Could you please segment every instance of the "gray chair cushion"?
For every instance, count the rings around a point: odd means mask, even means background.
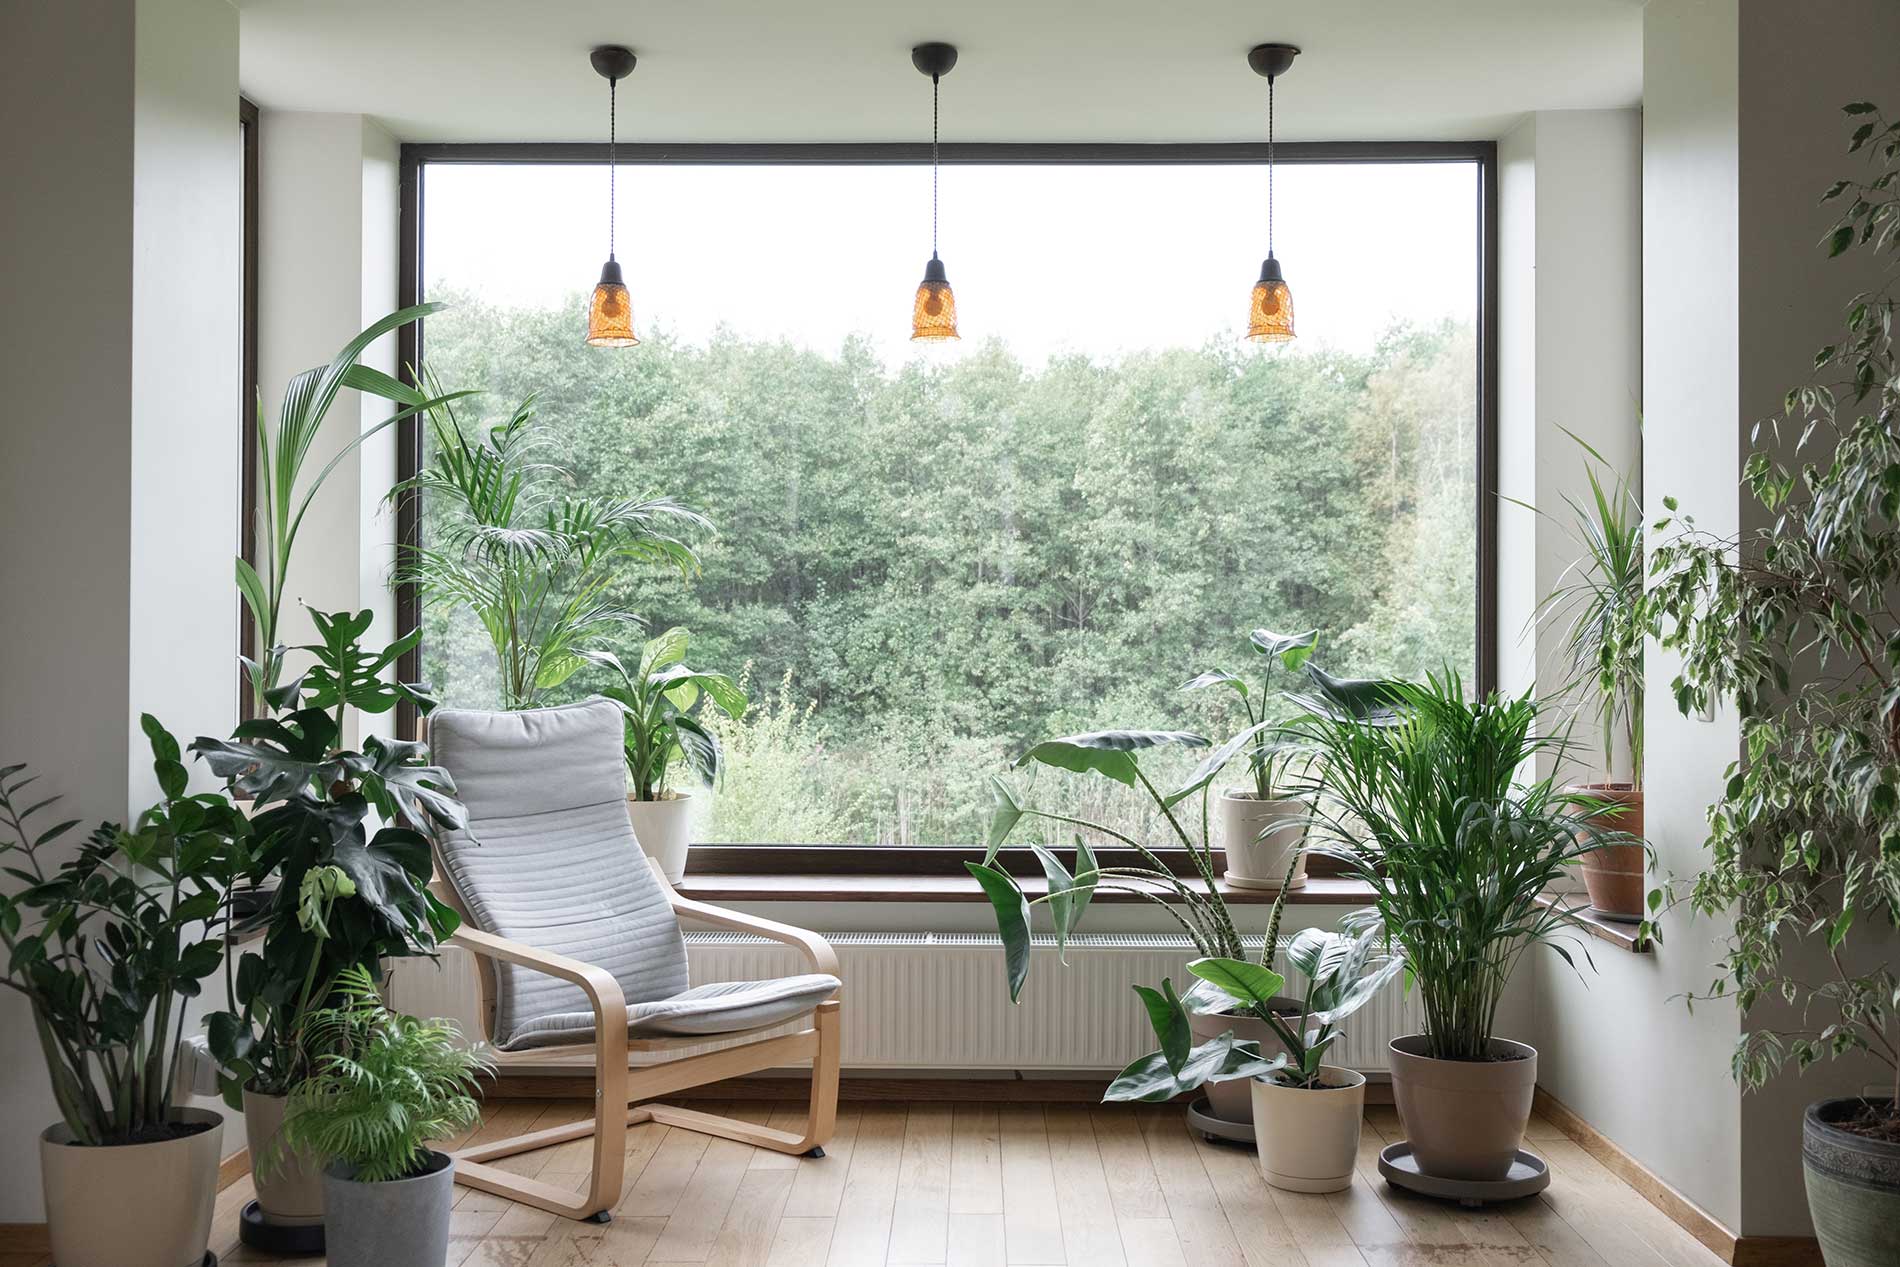
[[[808,974],[764,981],[711,983],[691,988],[667,999],[631,1005],[628,1010],[628,1031],[631,1038],[679,1036],[714,1037],[789,1021],[810,1011],[839,988],[839,978],[826,974]],[[516,1032],[513,1049],[592,1041],[595,1021],[590,1010],[538,1017]]]
[[[436,842],[442,868],[477,928],[604,968],[618,980],[630,1006],[674,999],[689,987],[686,952],[676,916],[637,843],[627,815],[621,712],[611,701],[596,698],[575,705],[514,712],[435,711],[428,720],[433,758],[452,774],[469,817],[469,831],[442,834]],[[524,968],[497,963],[493,1043],[506,1050],[525,1044],[539,1019],[592,1012],[579,986]]]

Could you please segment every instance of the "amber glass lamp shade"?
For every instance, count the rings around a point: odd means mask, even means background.
[[[1279,342],[1292,340],[1295,336],[1293,303],[1289,287],[1284,279],[1279,262],[1270,255],[1264,262],[1259,279],[1252,290],[1248,334],[1248,340],[1258,342]]]
[[[593,292],[589,307],[586,343],[591,346],[618,347],[635,346],[638,342],[632,327],[631,303],[618,262],[610,258],[603,268],[599,282]]]
[[[934,255],[927,263],[924,277],[913,300],[913,342],[958,340],[955,298],[941,261]]]

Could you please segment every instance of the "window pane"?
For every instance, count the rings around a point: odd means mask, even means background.
[[[930,170],[912,166],[644,166],[620,169],[618,243],[641,345],[621,351],[583,345],[587,299],[606,252],[607,175],[602,167],[431,165],[425,180],[426,297],[453,305],[427,323],[427,364],[446,386],[488,390],[475,416],[496,421],[531,393],[552,454],[590,493],[675,496],[715,520],[695,580],[633,567],[612,590],[656,631],[680,624],[693,632],[692,665],[745,674],[755,705],[746,721],[722,728],[731,760],[725,789],[702,809],[699,841],[940,844],[980,842],[989,804],[986,781],[1035,740],[1089,728],[1186,728],[1221,737],[1239,724],[1234,696],[1179,687],[1212,666],[1259,677],[1249,629],[1321,630],[1320,662],[1337,674],[1473,672],[1475,653],[1478,167],[1474,162],[1281,165],[1274,242],[1297,306],[1298,340],[1266,347],[1242,341],[1266,237],[1264,169],[1246,165],[946,167],[940,253],[957,300],[960,343],[912,345],[912,299],[930,253]],[[468,617],[437,608],[425,618],[424,675],[452,704],[493,707],[497,680],[484,633]],[[600,684],[583,672],[550,697],[575,697]],[[1097,780],[1067,779],[1066,796],[1103,796]]]

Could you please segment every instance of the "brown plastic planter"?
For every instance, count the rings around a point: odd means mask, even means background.
[[[1639,844],[1605,846],[1584,854],[1581,863],[1584,881],[1594,911],[1607,918],[1636,923],[1644,917],[1646,890],[1646,849]],[[1599,828],[1624,832],[1639,839],[1644,839],[1644,792],[1628,783],[1581,784],[1567,790],[1617,804],[1621,810],[1607,809],[1590,816],[1590,821]]]
[[[1532,1108],[1537,1068],[1537,1051],[1528,1045],[1502,1039],[1492,1039],[1492,1054],[1505,1058],[1480,1061],[1453,1061],[1430,1058],[1424,1034],[1395,1038],[1388,1047],[1394,1098],[1420,1171],[1435,1178],[1486,1181],[1504,1180],[1516,1158]]]

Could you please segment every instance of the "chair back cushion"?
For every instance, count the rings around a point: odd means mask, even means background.
[[[677,920],[636,839],[627,814],[622,712],[610,701],[597,697],[577,704],[509,713],[438,709],[428,720],[433,759],[451,773],[468,814],[469,828],[437,837],[439,864],[477,928],[604,968],[617,978],[629,1005],[670,998],[688,988],[687,953]],[[579,986],[524,968],[498,963],[492,1041],[506,1050],[533,1029],[536,1018],[590,1011]]]

